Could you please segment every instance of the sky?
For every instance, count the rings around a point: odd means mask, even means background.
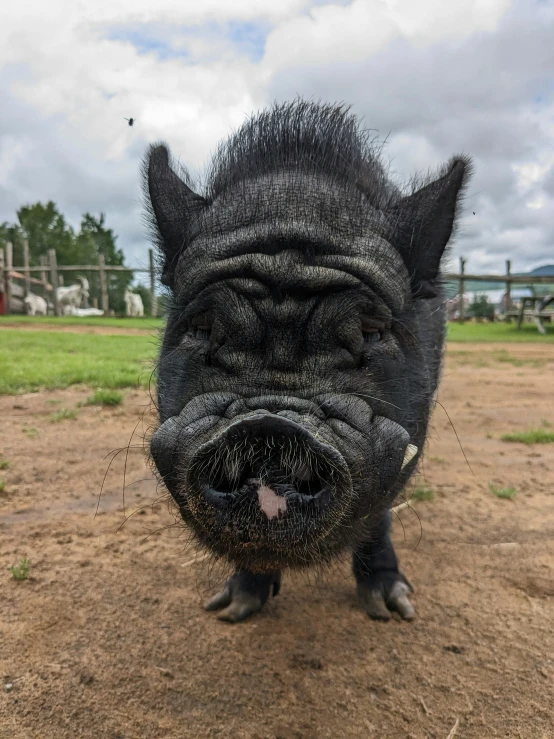
[[[396,183],[406,183],[417,172],[433,170],[457,153],[470,154],[475,166],[452,255],[453,269],[464,255],[467,272],[503,273],[508,258],[515,272],[554,262],[554,0],[284,0],[50,0],[19,0],[0,9],[0,221],[14,222],[20,205],[53,200],[76,229],[82,212],[105,213],[131,266],[146,266],[149,245],[142,217],[139,165],[149,142],[164,140],[175,155],[198,179],[220,140],[236,130],[247,117],[271,103],[300,97],[348,104],[383,144],[383,159]],[[137,120],[132,129],[124,119],[132,116]]]

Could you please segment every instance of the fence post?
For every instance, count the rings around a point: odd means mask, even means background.
[[[6,258],[5,273],[6,277],[5,296],[6,304],[5,311],[8,316],[11,312],[12,290],[12,282],[11,273],[13,266],[13,246],[11,242],[7,242],[6,247]]]
[[[6,280],[5,270],[4,255],[4,250],[0,247],[0,313],[6,313],[6,309],[5,304],[2,309],[2,295],[5,302],[6,299],[6,292],[5,288]]]
[[[99,271],[99,275],[101,291],[101,308],[105,316],[109,316],[109,307],[107,286],[106,282],[105,259],[104,255],[101,252],[98,257]]]
[[[42,254],[39,258],[40,266],[42,267],[41,274],[41,280],[43,284],[43,287],[46,293],[48,284],[46,270],[47,258]]]
[[[29,245],[26,239],[23,242],[23,252],[24,270],[24,274],[25,296],[29,295],[31,291],[31,277],[29,269],[30,265],[29,254]]]
[[[506,260],[506,272],[507,276],[506,287],[506,312],[510,310],[512,306],[511,293],[511,260]]]
[[[465,282],[464,278],[465,266],[466,260],[462,257],[460,257],[460,269],[459,292],[459,322],[463,324],[464,318],[464,304]]]
[[[151,316],[156,318],[157,314],[157,300],[155,288],[155,275],[154,260],[153,249],[149,249],[149,261],[150,281],[151,303]]]
[[[48,253],[50,268],[50,279],[52,287],[54,308],[54,312],[56,316],[61,316],[61,312],[57,293],[58,281],[57,262],[55,249],[49,249]]]

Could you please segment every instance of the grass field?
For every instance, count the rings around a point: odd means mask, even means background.
[[[545,343],[554,343],[554,326],[546,325],[546,335],[541,335],[534,324],[525,324],[518,330],[515,323],[468,323],[460,324],[452,322],[448,324],[448,341],[452,343],[463,342],[485,342],[489,343],[500,342],[522,342]]]
[[[80,383],[94,387],[115,388],[148,386],[152,370],[157,347],[155,338],[147,335],[99,335],[16,330],[0,332],[0,394],[28,392],[44,388],[61,388]]]

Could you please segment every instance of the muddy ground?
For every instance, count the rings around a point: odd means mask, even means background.
[[[0,502],[0,737],[14,739],[243,737],[279,739],[333,737],[417,738],[432,737],[545,739],[554,735],[554,444],[531,446],[501,442],[500,434],[554,422],[554,345],[451,345],[439,399],[449,413],[471,467],[467,463],[443,408],[436,407],[430,443],[417,481],[434,490],[434,497],[400,513],[393,532],[403,569],[415,586],[416,621],[371,622],[357,604],[347,560],[323,578],[285,576],[281,594],[270,602],[263,613],[244,624],[230,625],[203,611],[201,605],[223,580],[226,571],[200,559],[144,464],[140,436],[147,430],[149,401],[145,392],[127,391],[121,408],[77,407],[91,393],[85,388],[0,398],[0,455],[11,464],[0,476],[6,483]],[[109,452],[125,446],[136,427],[126,466],[125,522],[122,492],[125,453],[116,456],[98,500]],[[7,568],[26,558],[30,561],[30,578],[15,581]],[[517,488],[515,500],[501,500],[489,492],[489,483]],[[59,408],[79,408],[79,420],[50,421]]]

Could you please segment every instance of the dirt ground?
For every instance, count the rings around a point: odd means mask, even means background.
[[[201,561],[144,463],[140,438],[148,429],[149,400],[145,392],[127,391],[122,408],[80,407],[78,420],[50,421],[53,411],[76,407],[91,392],[84,388],[0,398],[0,455],[11,464],[0,476],[6,483],[0,502],[0,735],[12,739],[243,737],[279,739],[337,737],[486,739],[492,737],[543,739],[554,736],[554,444],[530,446],[501,442],[500,434],[554,422],[554,345],[451,345],[439,398],[452,420],[471,470],[443,408],[438,405],[420,478],[436,495],[401,512],[393,530],[403,569],[415,586],[416,621],[371,622],[357,604],[347,559],[322,579],[285,575],[282,591],[258,616],[238,626],[221,622],[200,607],[225,577],[225,570]],[[110,452],[125,446],[136,429],[126,463],[125,521],[122,490],[126,453],[116,456],[98,500]],[[7,569],[28,556],[30,579],[16,582]],[[489,492],[489,483],[517,488],[515,500],[501,500]]]
[[[87,325],[82,326],[70,324],[48,324],[26,323],[13,321],[8,325],[0,324],[0,331],[44,331],[58,333],[80,333],[100,335],[155,335],[157,330],[153,327],[148,329],[123,327]]]

